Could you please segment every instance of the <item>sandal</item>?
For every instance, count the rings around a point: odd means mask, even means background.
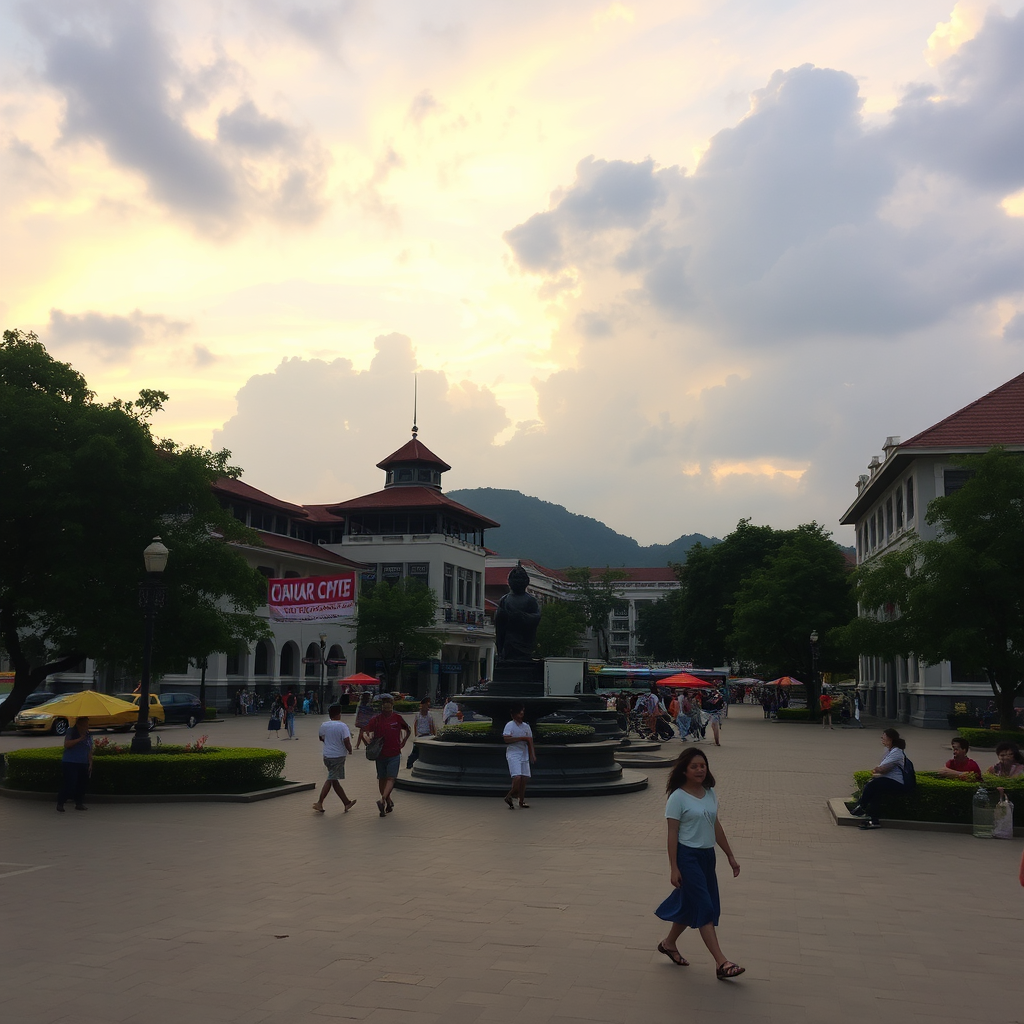
[[[658,952],[668,957],[678,966],[689,966],[689,962],[681,955],[677,949],[670,949],[659,942],[658,947]]]
[[[509,809],[514,809],[514,804],[512,798],[507,796],[503,799]]]
[[[520,801],[518,806],[521,808],[529,808],[530,806],[529,804],[523,801]]]
[[[737,977],[745,972],[745,968],[741,967],[731,961],[726,961],[717,967],[716,971],[716,975],[719,980],[727,980]]]

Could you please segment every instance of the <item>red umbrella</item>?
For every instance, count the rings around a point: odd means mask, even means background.
[[[380,685],[380,680],[374,677],[364,673],[357,673],[353,675],[336,681],[341,684],[362,685]]]
[[[800,686],[804,685],[800,681],[788,676],[783,676],[769,682],[768,685],[777,686]]]
[[[662,680],[658,680],[657,685],[672,688],[714,688],[715,684],[699,678],[685,672],[683,672]]]

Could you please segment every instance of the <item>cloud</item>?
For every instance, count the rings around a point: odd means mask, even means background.
[[[416,124],[420,124],[425,118],[439,108],[439,104],[429,89],[425,89],[416,95],[410,104],[407,114],[407,120],[411,121]]]
[[[65,143],[85,140],[100,143],[112,161],[141,175],[153,199],[206,232],[223,233],[238,227],[251,213],[284,220],[309,221],[324,207],[322,193],[326,156],[317,143],[281,121],[261,113],[247,97],[218,118],[218,140],[201,137],[186,123],[183,112],[206,101],[229,76],[225,59],[191,73],[173,57],[174,40],[156,27],[154,5],[128,2],[109,7],[86,4],[67,17],[65,8],[52,4],[32,8],[27,20],[43,48],[43,78],[63,95],[65,103],[62,136]],[[256,165],[241,158],[255,154],[264,158]]]
[[[510,424],[491,390],[466,381],[451,382],[443,372],[419,369],[409,337],[395,333],[375,338],[375,355],[366,371],[356,371],[350,360],[284,359],[274,372],[251,377],[236,394],[237,413],[214,434],[214,446],[231,449],[234,461],[245,468],[245,481],[292,501],[310,503],[337,501],[381,489],[384,477],[375,464],[408,441],[413,420],[413,377],[417,375],[420,440],[455,468],[445,479],[446,488],[474,485],[496,451],[492,440]]]
[[[137,309],[127,316],[107,315],[92,311],[79,314],[68,314],[58,309],[51,309],[49,323],[44,336],[46,342],[57,347],[84,345],[107,361],[125,361],[133,350],[148,340],[178,336],[190,329],[187,323],[155,314],[145,314]]]
[[[196,369],[205,369],[219,361],[219,357],[212,352],[207,346],[200,344],[195,344],[192,350],[192,362]]]

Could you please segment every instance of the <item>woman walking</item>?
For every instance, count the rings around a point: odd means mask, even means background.
[[[725,957],[719,944],[716,931],[720,914],[720,900],[715,868],[715,845],[722,847],[735,878],[740,872],[740,866],[733,854],[718,816],[718,801],[714,789],[715,781],[702,750],[690,746],[681,753],[668,778],[666,790],[669,795],[666,806],[668,853],[673,893],[654,911],[658,917],[672,924],[665,939],[658,944],[658,951],[680,966],[690,965],[677,949],[677,939],[687,927],[697,930],[716,963],[716,975],[719,980],[734,979],[746,970]]]
[[[531,776],[530,765],[536,763],[536,757],[531,726],[524,721],[525,713],[525,705],[519,704],[512,707],[511,711],[512,717],[503,729],[503,738],[506,745],[506,755],[511,778],[511,787],[503,799],[510,809],[514,808],[514,800],[518,798],[518,807],[529,808],[525,796],[527,781]]]

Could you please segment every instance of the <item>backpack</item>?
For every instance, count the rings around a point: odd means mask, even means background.
[[[916,787],[916,772],[913,763],[904,752],[904,762],[902,766],[903,782],[905,786],[909,789]]]

